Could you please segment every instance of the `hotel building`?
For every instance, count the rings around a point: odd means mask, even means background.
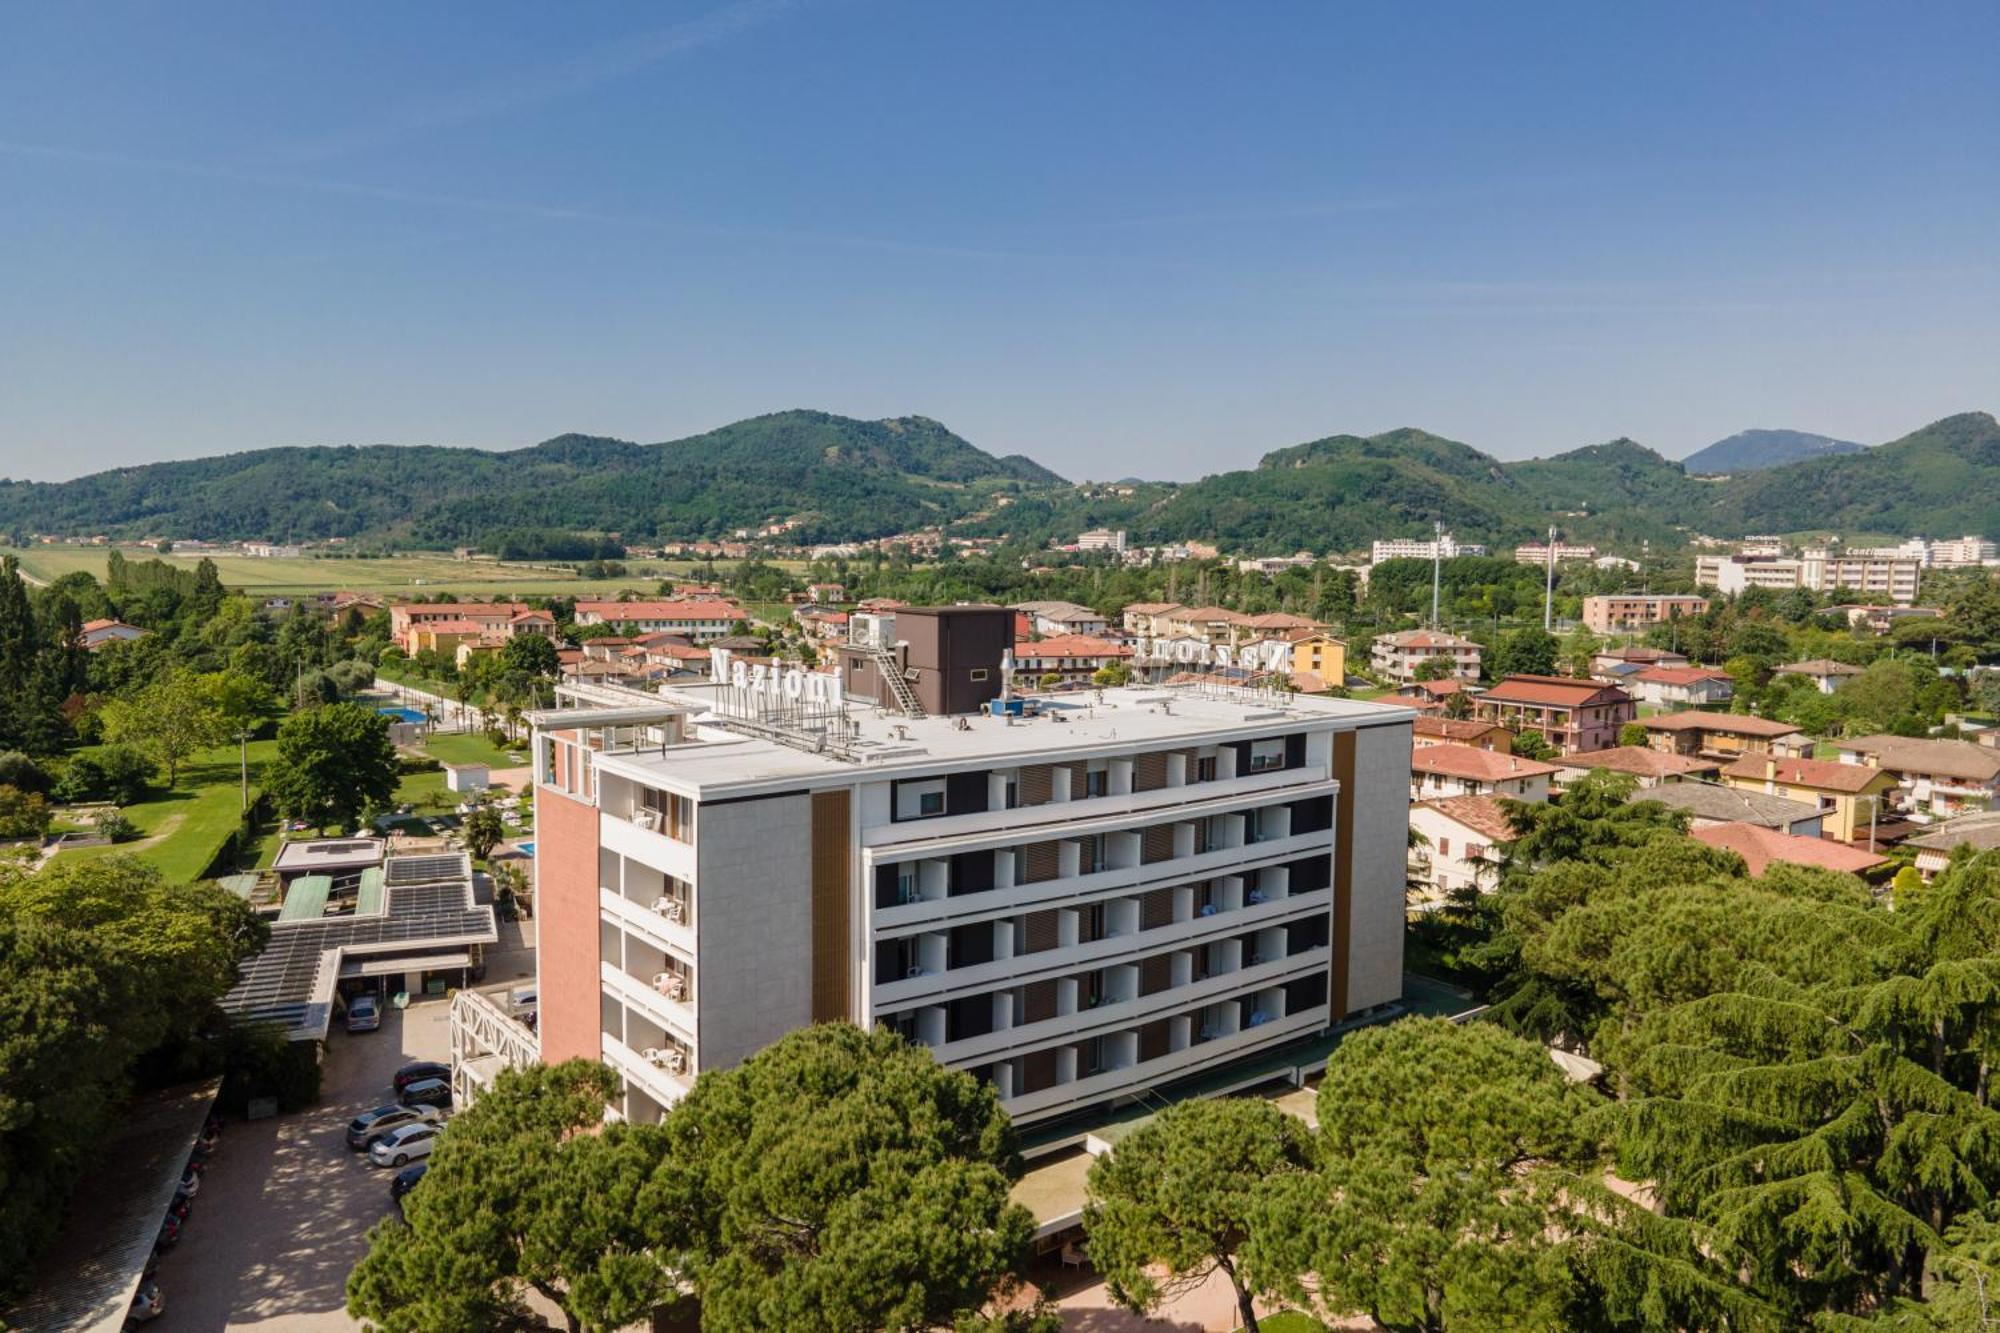
[[[715,683],[651,693],[559,685],[557,708],[534,715],[541,1036],[544,1058],[599,1057],[625,1077],[620,1114],[649,1121],[684,1094],[699,1071],[732,1066],[789,1030],[822,1020],[889,1026],[992,1085],[1017,1123],[1104,1108],[1315,1035],[1400,996],[1411,718],[1408,709],[1206,683],[1018,699],[1007,685],[1010,611],[968,607],[898,610],[898,643],[875,665],[905,682],[896,689],[849,661],[842,678],[804,672],[765,676],[724,663]]]

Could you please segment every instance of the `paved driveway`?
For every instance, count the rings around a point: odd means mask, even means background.
[[[345,1146],[345,1125],[359,1111],[393,1100],[391,1075],[406,1060],[449,1058],[448,1002],[432,998],[401,1012],[389,1007],[379,1031],[352,1036],[336,1029],[328,1040],[321,1103],[305,1111],[253,1123],[230,1122],[196,1203],[194,1217],[182,1243],[163,1260],[159,1275],[172,1328],[190,1330],[255,1329],[278,1333],[358,1328],[344,1313],[346,1276],[365,1250],[365,1232],[393,1209],[387,1194],[392,1172],[372,1167]]]

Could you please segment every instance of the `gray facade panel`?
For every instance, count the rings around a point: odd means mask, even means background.
[[[1356,729],[1356,791],[1343,791],[1338,799],[1354,801],[1353,885],[1348,973],[1348,1010],[1352,1013],[1399,998],[1402,990],[1409,794],[1403,775],[1409,771],[1412,728],[1408,723]]]
[[[791,1030],[811,1023],[811,798],[801,794],[700,807],[697,815],[698,1065],[703,1070],[731,1067]]]

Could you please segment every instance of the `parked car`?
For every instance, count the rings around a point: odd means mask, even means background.
[[[144,1281],[136,1292],[127,1317],[127,1326],[147,1323],[159,1317],[164,1312],[164,1297],[157,1282]]]
[[[346,1139],[350,1149],[360,1151],[371,1147],[373,1143],[397,1129],[416,1123],[438,1124],[443,1120],[441,1112],[430,1106],[415,1106],[391,1104],[377,1107],[363,1113],[349,1123]]]
[[[417,1081],[405,1086],[399,1095],[399,1101],[406,1107],[430,1107],[448,1110],[452,1104],[451,1084],[444,1078],[432,1078]]]
[[[406,1064],[398,1069],[393,1077],[393,1089],[400,1094],[411,1083],[433,1079],[449,1079],[451,1071],[447,1064],[428,1061],[417,1061]]]
[[[442,1127],[431,1123],[416,1123],[403,1126],[374,1143],[369,1152],[371,1162],[378,1167],[405,1167],[412,1159],[428,1156]]]
[[[381,1012],[378,999],[372,994],[364,994],[355,997],[348,1002],[346,1018],[346,1029],[350,1034],[377,1030],[381,1023]]]
[[[421,1161],[399,1171],[393,1179],[390,1188],[390,1195],[393,1202],[400,1202],[402,1198],[414,1189],[424,1176],[428,1169],[428,1161]]]

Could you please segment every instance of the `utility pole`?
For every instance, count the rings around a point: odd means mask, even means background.
[[[1440,628],[1441,553],[1444,529],[1441,520],[1435,520],[1434,525],[1433,558],[1433,588],[1431,624],[1433,629]]]
[[[1552,630],[1552,599],[1555,564],[1556,537],[1557,529],[1552,525],[1548,531],[1546,554],[1544,630],[1548,632]]]

